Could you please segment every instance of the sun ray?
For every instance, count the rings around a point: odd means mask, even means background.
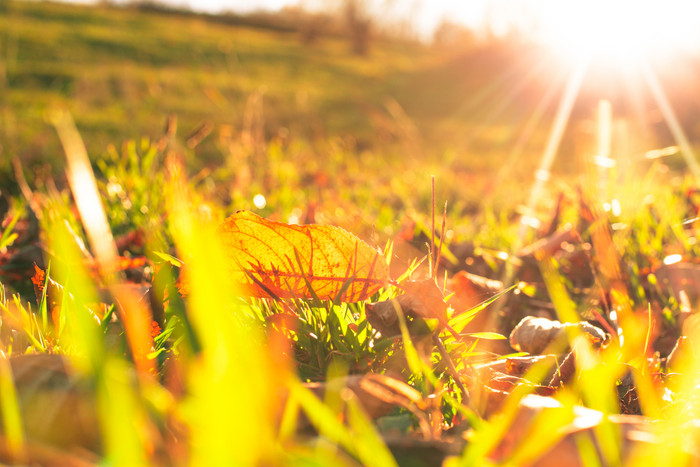
[[[547,44],[567,60],[574,59],[582,53],[589,53],[595,61],[600,60],[614,64],[619,68],[633,67],[642,59],[653,56],[666,57],[687,48],[697,47],[700,36],[697,23],[700,13],[700,2],[685,0],[669,0],[665,2],[646,0],[589,0],[585,2],[568,2],[545,0],[534,4],[537,26],[536,34],[539,41]]]
[[[516,98],[528,90],[528,85],[532,83],[536,78],[541,78],[543,73],[551,74],[551,58],[545,57],[532,66],[526,73],[510,86],[496,102],[491,105],[487,113],[485,113],[479,123],[471,132],[467,139],[469,141],[475,139],[485,129],[490,127],[499,116],[503,115],[509,105],[511,105]]]
[[[547,110],[551,105],[561,87],[561,80],[554,80],[554,84],[546,88],[545,92],[538,101],[536,106],[528,118],[512,148],[509,152],[507,160],[501,165],[495,179],[494,186],[500,186],[505,181],[518,161],[521,157],[527,145],[530,141]]]
[[[671,132],[675,140],[681,148],[681,152],[697,183],[700,183],[700,167],[690,143],[657,77],[653,70],[645,60],[640,64],[643,76]]]
[[[526,215],[532,215],[536,204],[541,197],[545,182],[549,179],[552,165],[562,139],[564,132],[569,121],[572,110],[580,89],[589,64],[588,56],[583,56],[573,69],[566,83],[565,89],[558,107],[551,131],[537,171],[535,173],[535,180],[531,189],[526,208]]]

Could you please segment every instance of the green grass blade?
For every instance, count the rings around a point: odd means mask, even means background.
[[[17,210],[12,218],[5,228],[0,238],[0,251],[11,245],[17,238],[18,234],[12,232],[23,213],[21,210]]]
[[[20,410],[19,401],[15,386],[11,367],[7,358],[4,355],[0,357],[0,409],[2,413],[3,430],[7,441],[7,446],[12,457],[17,461],[21,460],[23,456],[24,438],[23,425]]]

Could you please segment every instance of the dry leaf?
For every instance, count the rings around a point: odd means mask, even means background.
[[[489,381],[485,382],[488,387],[497,391],[501,391],[511,393],[520,386],[530,387],[534,394],[546,396],[549,396],[554,394],[557,388],[543,385],[535,384],[526,379],[502,373],[494,373]]]
[[[100,452],[99,425],[97,408],[94,393],[88,381],[75,371],[68,360],[62,356],[45,354],[35,355],[28,354],[9,358],[4,364],[10,366],[17,394],[19,410],[25,435],[29,441],[49,447],[61,449],[85,450],[95,453]]]
[[[406,294],[415,297],[416,303],[413,308],[417,315],[427,319],[436,318],[443,324],[447,322],[447,306],[442,292],[435,282],[429,278],[428,280],[413,280],[405,281],[400,284],[400,288],[404,290]]]
[[[427,405],[421,394],[416,390],[401,380],[391,376],[372,373],[360,375],[350,375],[346,377],[336,378],[323,382],[302,383],[322,400],[328,391],[340,393],[345,388],[350,389],[357,397],[360,403],[370,418],[376,418],[388,414],[397,407],[406,408],[415,414],[426,409]],[[301,420],[302,428],[306,425],[309,420]],[[283,391],[282,395],[286,398],[287,394]]]
[[[505,368],[507,374],[521,377],[535,365],[539,363],[548,362],[554,367],[558,364],[556,356],[551,354],[549,355],[533,355],[509,357],[505,359]]]
[[[532,244],[520,250],[516,255],[522,259],[530,257],[535,258],[545,255],[554,256],[557,251],[561,250],[564,244],[577,244],[581,242],[581,238],[579,233],[571,227],[567,227],[539,240]]]
[[[379,252],[352,234],[338,227],[325,225],[292,225],[268,220],[246,211],[241,211],[226,219],[219,229],[229,260],[233,281],[239,286],[240,290],[253,296],[273,298],[315,298],[353,302],[365,300],[386,285],[390,278],[386,262]]]
[[[531,354],[541,354],[549,345],[559,341],[561,345],[566,345],[567,338],[566,327],[578,327],[580,332],[589,339],[592,344],[597,346],[606,345],[610,337],[597,327],[586,322],[570,323],[562,323],[558,321],[545,318],[530,316],[526,316],[516,326],[510,334],[509,341],[512,348],[518,351],[527,352]]]
[[[507,461],[512,464],[525,465],[536,465],[541,467],[558,466],[582,466],[590,464],[583,461],[580,448],[582,441],[593,448],[590,454],[593,462],[599,465],[605,459],[604,448],[600,442],[598,427],[604,424],[612,427],[618,435],[618,455],[612,459],[621,465],[642,465],[646,458],[640,458],[640,454],[647,452],[642,448],[662,442],[654,433],[652,423],[644,417],[631,415],[606,415],[601,412],[581,406],[565,406],[553,398],[535,395],[527,395],[520,401],[519,408],[509,429],[496,448],[488,455],[492,461],[499,464]],[[551,446],[533,449],[528,452],[518,449],[524,441],[541,435],[544,424],[539,422],[548,418],[562,421],[555,436],[546,435],[552,442]],[[692,452],[688,452],[690,465],[697,465],[697,458]],[[513,455],[519,451],[518,463],[513,461]]]
[[[449,280],[446,288],[454,294],[450,302],[453,306],[457,315],[472,308],[504,290],[504,286],[502,282],[473,274],[463,271],[459,271]]]
[[[445,328],[454,335],[458,335],[449,325],[447,319],[447,305],[440,289],[432,279],[425,280],[405,281],[398,286],[407,293],[389,300],[368,304],[366,308],[367,320],[385,337],[401,335],[401,331],[398,322],[398,308],[409,320],[418,319],[429,326],[417,326],[408,330],[413,335],[412,331],[417,331],[422,335],[426,330],[429,334],[437,328]],[[429,324],[426,320],[437,320],[437,323]]]
[[[414,337],[427,335],[433,332],[436,328],[436,322],[431,324],[427,320],[432,319],[427,313],[426,304],[417,297],[411,294],[404,294],[392,299],[374,303],[366,304],[366,313],[367,319],[374,329],[378,331],[385,337],[396,337],[401,335],[401,328],[399,322],[399,311],[405,315],[411,323],[416,323],[412,327],[409,323],[409,334]]]
[[[46,272],[34,263],[35,274],[31,279],[34,288],[37,304],[40,305],[44,294],[44,287],[47,286],[46,293],[46,301],[47,309],[51,316],[55,328],[58,329],[59,325],[61,309],[61,304],[63,300],[63,286],[50,277],[46,280]]]
[[[700,299],[700,293],[697,292],[700,288],[700,265],[682,262],[667,265],[665,264],[657,268],[654,273],[658,281],[665,290],[670,290],[675,298],[680,301],[683,298],[692,305]],[[686,297],[681,297],[684,292]]]

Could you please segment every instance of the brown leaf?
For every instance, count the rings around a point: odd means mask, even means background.
[[[51,316],[55,328],[58,330],[64,289],[62,285],[58,283],[50,276],[46,281],[46,272],[34,263],[35,274],[31,279],[34,288],[37,304],[40,305],[44,292],[44,286],[47,285],[46,296],[46,302],[47,308]]]
[[[684,262],[679,262],[667,265],[665,264],[657,268],[654,273],[658,281],[665,290],[670,290],[678,301],[683,300],[694,304],[700,297],[698,291],[700,288],[700,265]],[[681,295],[685,293],[685,298]]]
[[[397,407],[406,408],[415,414],[426,409],[427,405],[421,394],[416,390],[401,380],[391,376],[372,373],[361,375],[350,375],[346,377],[336,378],[323,382],[304,383],[304,386],[312,391],[320,398],[325,398],[328,391],[340,392],[345,388],[350,389],[357,397],[360,403],[370,418],[376,418],[388,414]]]
[[[490,380],[485,383],[492,389],[510,393],[518,387],[521,386],[532,388],[533,393],[540,395],[551,395],[555,392],[556,388],[548,386],[537,385],[526,379],[511,375],[495,372],[492,375]]]
[[[405,291],[407,295],[414,297],[415,304],[412,309],[417,315],[427,319],[432,318],[436,318],[443,324],[447,322],[447,306],[442,292],[433,280],[430,279],[426,280],[418,280],[404,281],[399,286]]]
[[[268,220],[246,211],[241,211],[226,219],[219,229],[230,263],[232,278],[242,292],[258,297],[277,298],[315,298],[353,302],[366,299],[386,285],[390,278],[386,262],[379,252],[352,234],[338,227],[323,225],[292,225]]]
[[[536,364],[545,364],[546,361],[553,369],[561,363],[556,355],[547,354],[545,355],[534,355],[511,357],[505,359],[505,368],[507,374],[522,377]]]
[[[548,438],[548,444],[544,443],[524,454],[522,449],[518,458],[518,465],[536,465],[541,467],[558,466],[581,466],[589,464],[582,460],[580,447],[583,440],[592,448],[590,453],[593,461],[599,465],[605,465],[605,459],[610,459],[604,454],[605,449],[600,441],[599,428],[602,423],[612,427],[619,438],[617,448],[620,452],[614,459],[626,465],[642,465],[647,458],[640,457],[650,445],[662,442],[655,434],[652,422],[642,416],[626,415],[607,415],[601,412],[581,406],[565,406],[553,398],[535,395],[527,395],[521,401],[512,423],[496,448],[490,452],[489,458],[496,463],[509,461],[513,463],[513,455],[526,440]],[[542,432],[544,424],[537,422],[547,418],[556,418],[562,421],[555,434]],[[686,448],[689,459],[689,465],[697,465],[697,457]]]
[[[34,264],[35,272],[31,279],[34,286],[35,294],[38,300],[40,300],[43,293],[44,286],[45,282],[45,273],[35,262]]]
[[[447,320],[447,310],[448,306],[440,289],[432,278],[424,280],[411,280],[402,282],[399,287],[407,293],[388,300],[366,305],[367,320],[385,337],[401,335],[401,331],[398,321],[398,314],[399,309],[411,320],[416,319],[424,321],[429,320],[437,320],[437,323],[427,325],[430,331],[445,328],[458,338],[457,332],[449,324]],[[411,329],[409,331],[424,331],[428,330],[424,327]]]
[[[396,337],[401,335],[401,328],[399,322],[399,312],[404,314],[411,321],[416,320],[426,325],[412,329],[409,325],[409,334],[415,337],[413,331],[418,333],[424,335],[433,331],[435,326],[430,327],[425,320],[429,318],[425,303],[413,294],[404,294],[389,300],[373,303],[366,304],[366,313],[367,319],[371,325],[385,337]]]
[[[28,440],[55,448],[66,449],[79,447],[92,452],[99,452],[100,448],[98,415],[95,397],[88,381],[75,371],[68,360],[61,355],[21,355],[5,360],[11,369],[17,394],[19,411],[22,418],[23,429]]]
[[[609,338],[601,329],[586,322],[570,323],[562,323],[558,321],[545,318],[530,316],[526,316],[516,326],[510,334],[509,341],[512,348],[518,351],[527,352],[531,354],[540,354],[551,345],[558,343],[558,345],[565,346],[568,339],[566,329],[568,327],[578,327],[580,332],[595,346],[607,345]]]
[[[518,252],[517,256],[523,259],[530,257],[534,258],[541,257],[543,254],[552,256],[561,249],[563,244],[569,243],[570,244],[581,243],[581,238],[579,233],[571,227],[568,227],[551,234],[522,249]]]
[[[449,302],[455,311],[454,316],[459,315],[477,306],[505,289],[501,281],[493,280],[463,271],[459,271],[447,282],[446,287],[447,290],[454,293],[450,299]],[[493,322],[495,317],[486,312],[477,314],[468,324],[468,331],[477,331],[496,330]]]

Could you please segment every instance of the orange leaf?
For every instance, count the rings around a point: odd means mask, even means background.
[[[338,298],[342,301],[351,302],[365,300],[386,285],[390,278],[386,262],[379,252],[352,234],[338,227],[323,225],[290,225],[265,219],[247,211],[241,211],[226,219],[219,228],[230,263],[233,279],[243,291],[253,296],[277,298],[313,298],[315,294],[319,299],[332,300]]]
[[[35,262],[34,264],[35,272],[31,279],[32,282],[35,288],[35,292],[37,300],[41,300],[41,296],[42,296],[45,283],[45,273]]]
[[[420,305],[414,307],[417,314],[425,318],[436,318],[443,324],[447,324],[447,307],[442,292],[433,279],[423,280],[404,281],[400,286],[405,292],[415,298]]]

